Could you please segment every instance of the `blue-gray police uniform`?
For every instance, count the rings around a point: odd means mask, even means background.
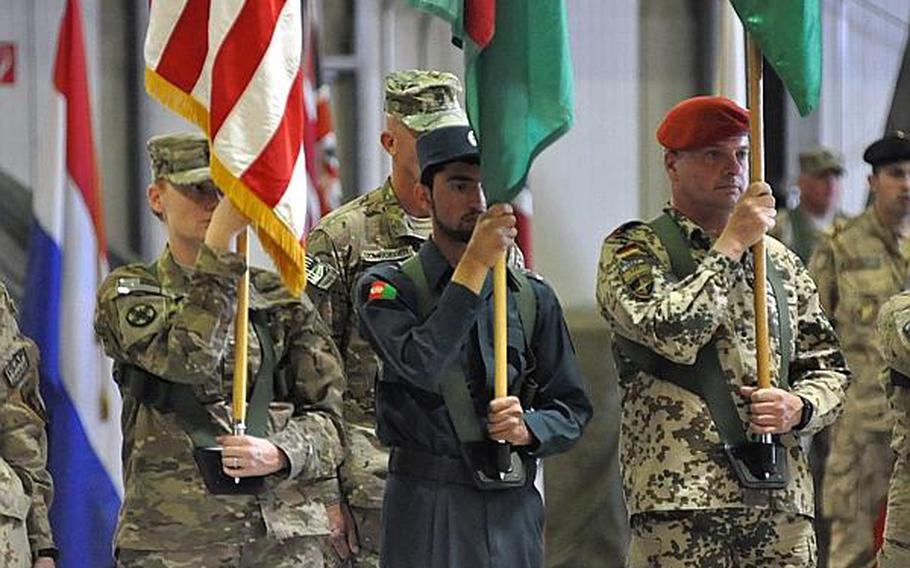
[[[460,568],[543,567],[543,503],[533,483],[537,459],[568,450],[579,439],[592,411],[558,299],[547,284],[529,275],[525,280],[536,296],[536,316],[530,341],[525,342],[516,296],[517,280],[509,279],[509,392],[526,396],[524,372],[533,367],[530,377],[536,388],[523,418],[536,443],[519,451],[528,474],[524,484],[509,489],[481,490],[473,484],[452,418],[441,393],[444,370],[457,361],[476,413],[483,421],[493,392],[492,280],[489,276],[480,296],[451,280],[453,269],[432,240],[422,246],[418,254],[433,304],[429,310],[421,307],[419,289],[398,265],[377,266],[363,275],[358,284],[361,330],[383,361],[376,401],[378,434],[382,442],[393,449],[382,513],[381,567],[390,568],[424,566]],[[494,441],[479,442],[493,447]]]

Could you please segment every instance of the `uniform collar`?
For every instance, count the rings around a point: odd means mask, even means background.
[[[449,263],[433,240],[431,238],[419,248],[419,254],[427,280],[427,283],[432,291],[441,291],[449,282],[454,272],[454,268]],[[480,296],[486,298],[492,295],[492,269],[485,280]],[[507,285],[509,290],[514,291],[518,289],[519,284],[510,268],[507,273]]]
[[[690,244],[699,249],[708,250],[713,246],[714,238],[709,235],[706,231],[695,222],[667,203],[663,210],[682,230],[685,237]]]
[[[400,202],[391,184],[391,178],[387,178],[385,183],[381,189],[381,197],[380,206],[385,212],[385,223],[387,224],[388,234],[395,238],[411,237],[425,242],[429,237],[429,232],[426,227],[416,226],[411,222],[411,218],[404,210],[401,206]]]

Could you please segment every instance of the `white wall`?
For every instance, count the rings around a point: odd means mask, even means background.
[[[17,78],[15,86],[0,86],[0,150],[0,168],[26,187],[33,188],[38,169],[42,167],[42,156],[37,153],[38,137],[47,135],[43,122],[42,105],[47,105],[52,87],[52,75],[58,35],[64,4],[63,0],[0,0],[0,40],[17,42]],[[100,73],[97,65],[98,39],[98,0],[82,0],[83,22],[90,88],[94,104],[95,125],[99,112],[98,98]],[[96,150],[98,143],[98,130],[96,125]]]
[[[551,282],[565,308],[593,307],[597,266],[602,240],[612,229],[627,220],[640,217],[639,139],[642,135],[639,118],[639,2],[635,0],[573,0],[567,3],[575,76],[575,125],[569,133],[540,155],[532,169],[529,184],[534,199],[533,240],[535,268]]]
[[[843,209],[851,214],[861,211],[866,201],[867,189],[866,177],[872,170],[862,160],[862,153],[869,144],[883,135],[910,22],[910,2],[906,0],[824,0],[823,5],[823,29],[824,57],[821,101],[818,111],[818,134],[820,143],[842,150],[845,154],[847,171],[844,182]]]

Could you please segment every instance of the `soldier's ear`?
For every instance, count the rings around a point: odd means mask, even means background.
[[[158,218],[163,220],[164,208],[162,201],[161,194],[163,190],[159,182],[152,182],[147,188],[147,199],[152,213]]]
[[[432,191],[430,187],[420,182],[416,182],[414,188],[414,193],[421,208],[426,211],[432,211]]]
[[[388,130],[384,130],[381,134],[380,138],[380,142],[382,146],[389,155],[389,156],[394,157],[397,152],[395,136]]]

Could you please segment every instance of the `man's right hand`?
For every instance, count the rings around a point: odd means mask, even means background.
[[[761,240],[767,231],[774,227],[776,213],[775,202],[771,188],[766,182],[753,182],[746,190],[736,204],[729,220],[714,246],[716,250],[734,260],[739,261],[747,249]]]
[[[504,203],[494,205],[478,217],[471,237],[453,275],[453,280],[467,287],[476,293],[480,292],[488,272],[513,244],[517,235],[516,220],[511,204]]]

